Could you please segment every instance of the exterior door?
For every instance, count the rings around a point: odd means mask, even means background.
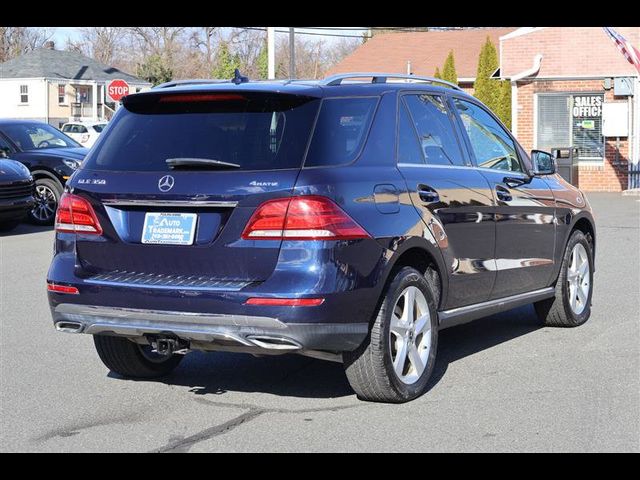
[[[465,131],[469,148],[480,173],[489,181],[495,200],[496,240],[495,257],[497,276],[490,299],[500,298],[547,287],[554,264],[555,232],[555,204],[553,194],[543,179],[529,175],[519,155],[516,142],[502,126],[487,110],[476,103],[453,97],[453,101]]]
[[[443,254],[448,270],[447,275],[449,279],[448,298],[443,300],[442,307],[447,309],[485,301],[489,298],[496,274],[494,258],[495,240],[495,224],[492,217],[493,199],[488,182],[477,169],[469,167],[455,128],[453,118],[442,96],[427,94],[407,94],[400,96],[398,130],[398,167],[405,179],[413,203],[426,224],[425,235],[431,235],[431,240],[437,242]]]

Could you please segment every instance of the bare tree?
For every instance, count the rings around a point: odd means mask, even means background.
[[[343,38],[334,42],[331,47],[326,49],[323,61],[324,69],[322,73],[337,64],[347,56],[354,52],[363,43],[361,39]]]
[[[201,70],[208,71],[212,70],[215,57],[216,46],[217,40],[216,35],[219,27],[196,27],[191,31],[190,40],[193,50],[190,55],[193,60],[198,61],[198,57],[202,57]]]
[[[51,29],[34,27],[0,27],[0,62],[4,62],[35,49],[43,47],[44,43],[51,38],[53,32]]]
[[[89,27],[79,29],[80,37],[78,40],[67,40],[67,49],[71,50],[75,50],[100,62],[109,65],[113,65],[117,60],[123,56],[123,37],[124,29],[120,27]]]

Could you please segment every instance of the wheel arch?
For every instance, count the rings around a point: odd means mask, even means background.
[[[596,238],[595,233],[595,226],[593,223],[592,219],[587,218],[587,216],[582,216],[575,220],[573,224],[571,229],[571,233],[576,230],[578,230],[584,233],[592,247],[594,255],[595,255]]]
[[[64,187],[64,183],[62,183],[55,173],[41,167],[39,167],[31,171],[31,173],[34,179],[35,180],[44,178],[53,180],[59,184],[62,190]]]
[[[448,278],[446,275],[445,265],[440,251],[429,243],[426,239],[414,237],[406,240],[402,245],[398,247],[391,258],[388,262],[385,272],[384,283],[384,289],[392,281],[395,273],[400,269],[407,266],[412,267],[426,275],[431,268],[435,274],[432,278],[438,290],[436,293],[438,308],[446,298],[448,286]]]

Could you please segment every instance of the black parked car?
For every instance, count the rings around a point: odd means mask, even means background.
[[[35,202],[34,197],[34,181],[28,169],[19,162],[0,157],[0,231],[5,231],[13,229],[33,208]]]
[[[53,223],[58,202],[62,194],[64,186],[67,180],[78,167],[88,151],[78,143],[55,128],[45,123],[31,120],[0,119],[0,155],[14,159],[25,165],[30,171],[35,180],[36,188],[36,204],[29,213],[30,220],[34,223],[42,225],[48,225]]]

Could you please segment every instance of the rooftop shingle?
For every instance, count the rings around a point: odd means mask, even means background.
[[[0,79],[11,78],[48,78],[74,80],[109,81],[115,79],[122,79],[130,83],[149,84],[144,80],[126,73],[116,68],[100,63],[77,52],[57,50],[46,48],[40,48],[0,64]]]
[[[499,49],[499,37],[515,30],[515,28],[494,28],[492,29],[476,29],[445,31],[411,32],[380,34],[373,37],[331,69],[326,74],[373,71],[378,72],[407,73],[407,61],[411,61],[411,72],[416,75],[432,76],[437,66],[441,71],[450,49],[454,51],[455,66],[458,78],[475,79],[480,51],[488,35],[495,46]]]

